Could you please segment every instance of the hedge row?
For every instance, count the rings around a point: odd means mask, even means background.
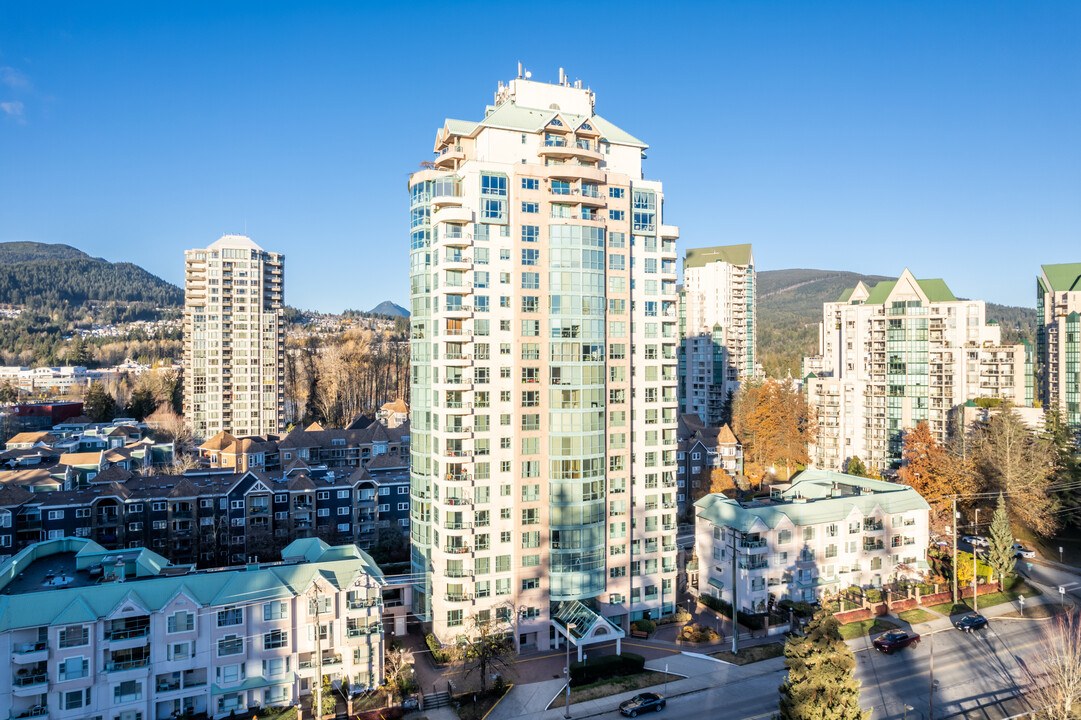
[[[451,661],[450,653],[442,648],[442,646],[433,634],[429,633],[425,638],[427,646],[431,652],[431,657],[434,662],[438,664],[445,664]]]
[[[582,662],[574,662],[570,668],[570,682],[572,686],[586,684],[603,679],[634,674],[642,671],[644,667],[644,657],[637,654],[624,652],[620,655],[611,655],[589,658]]]
[[[739,624],[751,630],[761,630],[766,627],[768,615],[764,613],[762,614],[750,614],[739,611],[737,614],[737,620]],[[701,595],[699,599],[701,603],[716,611],[726,618],[731,618],[732,608],[730,604],[723,600],[707,595]],[[786,622],[787,618],[783,620],[778,620],[778,622]]]

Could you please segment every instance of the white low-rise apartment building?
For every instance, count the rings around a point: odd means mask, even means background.
[[[382,574],[368,556],[354,545],[332,547],[315,538],[296,541],[282,551],[282,562],[208,571],[172,565],[163,557],[143,548],[108,551],[87,538],[65,538],[31,545],[0,565],[0,656],[11,658],[9,671],[0,672],[0,707],[8,708],[11,718],[126,720],[168,720],[189,713],[223,717],[234,711],[250,717],[252,708],[294,704],[314,690],[320,670],[335,683],[348,678],[352,690],[378,686],[383,680]]]
[[[714,493],[698,500],[695,526],[699,592],[731,603],[734,585],[738,608],[747,613],[766,612],[770,598],[812,602],[823,596],[853,586],[876,588],[899,578],[917,576],[927,569],[926,557],[929,534],[929,505],[915,490],[905,485],[819,470],[804,470],[792,483],[775,485],[770,497],[743,502]]]

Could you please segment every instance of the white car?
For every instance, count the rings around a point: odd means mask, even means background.
[[[974,536],[971,542],[974,546],[979,547],[989,547],[989,541],[982,537],[978,536]]]
[[[964,542],[974,545],[976,540],[976,536],[962,536],[961,539]]]
[[[1029,559],[1037,557],[1034,551],[1025,547],[1019,543],[1013,543],[1012,549],[1016,557]]]

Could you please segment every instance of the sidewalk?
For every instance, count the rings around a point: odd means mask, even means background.
[[[663,684],[648,689],[664,693],[669,698],[714,689],[735,683],[742,683],[757,677],[774,674],[783,668],[783,658],[777,658],[743,666],[732,665],[711,658],[699,657],[682,653],[647,661],[645,668],[655,672],[664,672],[666,664],[673,678],[667,683],[667,693]],[[515,685],[489,715],[487,720],[513,720],[517,718],[537,718],[541,720],[559,720],[564,717],[562,708],[544,709],[565,687],[561,679],[526,685]],[[644,690],[640,689],[571,705],[571,714],[576,720],[616,711],[621,702]]]

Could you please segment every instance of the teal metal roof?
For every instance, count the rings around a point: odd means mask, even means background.
[[[849,516],[855,507],[863,516],[870,516],[877,506],[887,515],[915,510],[929,510],[929,505],[916,491],[905,485],[819,470],[808,470],[799,474],[779,498],[742,504],[723,495],[713,494],[705,496],[695,503],[697,515],[717,526],[732,527],[742,532],[754,532],[777,528],[786,518],[793,524],[799,526],[841,521]],[[839,489],[839,496],[834,496],[834,485]]]
[[[724,590],[724,583],[716,578],[710,577],[708,581],[708,584],[720,590]]]
[[[338,589],[350,588],[357,579],[370,576],[378,586],[384,583],[382,573],[368,555],[354,545],[330,547],[320,540],[307,539],[293,542],[282,551],[283,563],[256,565],[236,569],[185,572],[183,567],[170,566],[162,557],[161,567],[180,573],[132,577],[125,581],[57,588],[0,596],[0,630],[91,621],[109,615],[124,601],[132,602],[151,612],[162,609],[182,592],[203,606],[246,604],[288,598],[305,592],[319,576]],[[94,564],[81,562],[87,558],[107,554],[99,545],[83,538],[64,538],[30,546],[0,565],[0,588],[8,584],[29,563],[59,553],[76,553],[76,568],[83,569]]]
[[[565,121],[570,128],[575,129],[588,121],[603,139],[611,143],[644,148],[648,147],[645,143],[598,115],[588,116],[575,114],[557,110],[530,108],[518,105],[509,100],[488,112],[482,121],[475,123],[460,120],[446,119],[445,124],[452,134],[467,136],[473,135],[480,127],[489,127],[531,132],[537,132],[544,128],[557,115]]]

